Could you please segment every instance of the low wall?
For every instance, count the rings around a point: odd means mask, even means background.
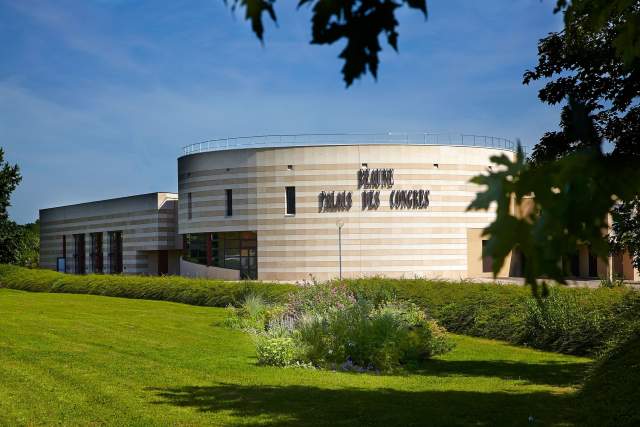
[[[240,280],[240,271],[236,270],[210,266],[207,266],[186,261],[181,256],[180,261],[180,275],[185,277],[213,279],[230,280]]]

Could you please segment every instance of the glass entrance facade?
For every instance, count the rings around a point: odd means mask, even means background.
[[[213,266],[230,269],[239,270],[242,279],[257,279],[257,233],[252,231],[244,231],[240,232],[202,233],[185,235],[185,249],[184,260],[204,265]]]

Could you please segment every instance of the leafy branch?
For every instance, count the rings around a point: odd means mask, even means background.
[[[378,73],[380,45],[379,36],[384,35],[388,43],[394,50],[398,51],[398,37],[396,12],[401,6],[419,10],[427,18],[427,0],[299,0],[298,7],[310,7],[312,11],[312,44],[329,45],[345,39],[346,45],[338,56],[343,60],[342,75],[347,88],[357,79],[368,72],[376,79]],[[231,10],[244,9],[245,19],[251,22],[252,29],[260,41],[264,41],[264,32],[263,15],[267,16],[276,24],[277,20],[274,4],[276,0],[225,0],[225,3],[231,3]]]

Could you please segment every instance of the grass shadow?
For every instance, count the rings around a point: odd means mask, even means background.
[[[452,361],[433,359],[407,373],[434,376],[457,376],[496,377],[506,380],[521,380],[531,384],[549,385],[559,387],[570,387],[581,383],[592,363],[569,363],[563,362],[526,363],[503,360],[484,361],[480,360],[462,361]]]
[[[400,391],[392,389],[366,389],[356,388],[328,389],[305,386],[273,386],[220,383],[209,386],[193,386],[169,388],[149,388],[157,400],[153,403],[193,408],[201,412],[223,412],[239,419],[245,425],[293,426],[304,425],[431,426],[459,426],[463,425],[486,426],[573,425],[571,411],[573,399],[570,395],[557,395],[547,392],[515,393],[448,390],[436,391]]]

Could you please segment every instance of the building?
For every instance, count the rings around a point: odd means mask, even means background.
[[[483,255],[482,229],[494,219],[494,212],[469,212],[465,210],[479,189],[468,180],[492,167],[492,155],[514,155],[514,144],[502,138],[419,134],[325,135],[288,135],[221,139],[187,146],[178,161],[178,194],[161,193],[41,210],[42,266],[71,272],[178,273],[182,275],[229,279],[296,280],[363,276],[464,278],[491,277],[491,260]],[[599,264],[585,246],[570,266],[580,276],[606,277],[612,267],[631,280],[636,275],[627,258]],[[517,253],[511,255],[499,275],[503,277],[520,275],[523,261]],[[120,256],[123,268],[110,268]]]
[[[152,193],[140,195],[40,210],[41,237],[40,244],[40,267],[72,273],[179,274],[179,257],[182,243],[177,234],[177,222],[178,199],[176,193]]]

